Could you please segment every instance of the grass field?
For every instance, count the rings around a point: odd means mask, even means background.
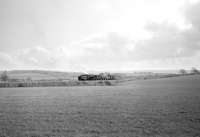
[[[37,70],[10,70],[12,71],[7,71],[7,75],[8,75],[10,79],[25,80],[29,79],[34,80],[60,80],[62,79],[67,80],[71,80],[76,78],[83,73],[75,72],[67,72],[53,71]],[[0,71],[0,75],[2,72],[3,71]]]
[[[63,87],[23,88],[0,88],[0,137],[150,137],[200,137],[200,75],[197,76],[185,76],[161,79],[148,80],[128,81],[117,86]]]

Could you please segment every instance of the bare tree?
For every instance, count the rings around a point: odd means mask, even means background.
[[[28,82],[32,81],[32,79],[29,75],[26,79],[27,83]]]
[[[187,74],[187,71],[185,69],[181,69],[180,68],[179,73],[183,75]]]
[[[1,81],[7,81],[9,78],[7,74],[7,71],[4,71],[1,75],[0,77]]]
[[[191,70],[191,73],[194,74],[200,74],[200,71],[197,69],[193,67]]]

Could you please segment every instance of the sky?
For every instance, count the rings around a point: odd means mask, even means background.
[[[198,0],[105,0],[0,0],[0,70],[23,69],[40,69],[49,70],[72,71],[122,71],[162,69],[189,69],[192,67],[200,68],[200,1]]]

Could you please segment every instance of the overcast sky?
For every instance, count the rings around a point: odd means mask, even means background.
[[[0,0],[0,69],[44,69],[68,71],[111,70],[133,70],[156,69],[175,69],[196,67],[200,68],[200,2],[197,0]]]

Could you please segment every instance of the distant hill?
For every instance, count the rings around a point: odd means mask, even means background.
[[[67,72],[57,71],[39,70],[9,70],[11,71],[7,71],[7,73],[8,77],[14,81],[19,80],[25,80],[48,81],[58,81],[73,80],[77,80],[78,76],[85,73],[81,72]],[[167,72],[163,73],[157,72],[157,73],[148,71],[150,72],[144,71],[145,72],[139,71],[135,72],[114,72],[110,74],[114,75],[117,80],[124,80],[124,79],[128,80],[147,79],[158,78],[163,77],[174,76],[174,74],[166,73]],[[99,72],[90,72],[90,74],[97,74],[101,72]],[[0,75],[2,72],[4,71],[0,71]]]
[[[66,72],[54,71],[38,70],[10,70],[12,71],[7,71],[7,73],[10,79],[18,79],[23,80],[24,78],[24,80],[28,79],[35,80],[60,80],[58,79],[64,80],[68,80],[77,79],[78,75],[82,74],[84,73],[78,72]],[[1,74],[3,72],[1,71],[0,71]]]
[[[35,87],[56,86],[103,86],[108,85],[106,86],[115,85],[120,85],[125,83],[129,83],[135,81],[141,80],[156,79],[173,77],[182,76],[186,76],[181,74],[164,73],[144,72],[115,73],[111,73],[114,77],[114,81],[106,81],[108,80],[102,81],[103,80],[97,81],[78,81],[78,76],[84,74],[83,72],[66,72],[56,71],[36,70],[11,70],[6,72],[9,78],[8,81],[0,81],[0,87]],[[0,75],[2,72],[4,71],[0,71]],[[189,75],[193,75],[191,74],[186,74]],[[92,74],[94,73],[89,73]]]

